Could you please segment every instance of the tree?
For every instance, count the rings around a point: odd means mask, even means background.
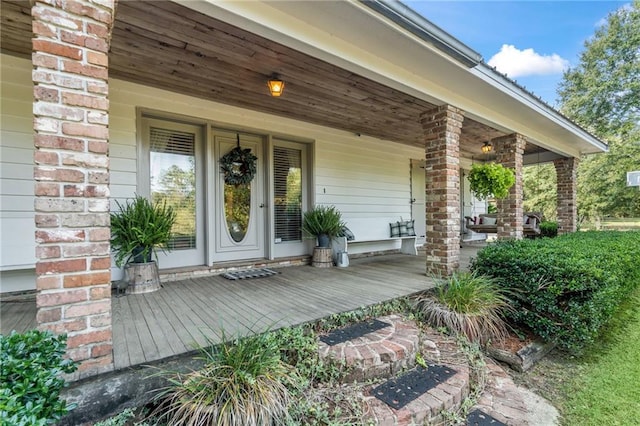
[[[556,220],[557,216],[557,201],[556,174],[554,164],[541,164],[528,166],[524,168],[523,183],[523,189],[524,199],[523,203],[524,211],[529,212],[541,212],[546,220]]]
[[[609,153],[583,157],[579,170],[578,191],[578,207],[580,215],[596,219],[604,215],[627,217],[640,215],[640,191],[636,188],[626,186],[626,172],[640,169],[640,0],[631,3],[608,15],[606,23],[596,30],[594,36],[585,43],[585,50],[581,53],[579,65],[566,71],[559,88],[561,111],[570,118],[596,135],[609,143]]]

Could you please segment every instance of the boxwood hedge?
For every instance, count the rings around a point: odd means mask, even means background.
[[[555,341],[559,346],[577,353],[596,337],[600,329],[611,317],[619,303],[640,283],[640,232],[593,232],[570,233],[557,238],[498,242],[481,249],[472,263],[473,270],[496,278],[499,285],[510,293],[514,310],[506,315],[514,322],[525,325],[547,341]]]

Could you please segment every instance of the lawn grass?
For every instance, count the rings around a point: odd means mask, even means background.
[[[516,382],[529,388],[550,401],[562,414],[561,424],[564,426],[639,425],[640,419],[640,286],[632,294],[621,306],[611,322],[607,325],[600,338],[588,349],[583,357],[577,358],[555,351],[526,373],[513,373]]]
[[[578,361],[580,374],[575,375],[564,386],[565,401],[562,408],[563,424],[570,425],[637,425],[640,421],[640,287],[620,308],[614,319],[605,329],[601,339],[592,347],[586,356]]]
[[[636,230],[640,229],[640,218],[605,218],[600,222],[599,227],[600,228],[596,227],[595,223],[590,222],[582,224],[581,229],[586,230],[594,230],[598,229],[605,230],[620,230],[618,231]]]

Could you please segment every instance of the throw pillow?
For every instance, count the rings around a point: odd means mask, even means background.
[[[389,223],[390,229],[390,237],[392,238],[399,237],[400,235],[400,227],[399,222],[392,222],[394,223]]]
[[[412,236],[416,236],[415,229],[415,221],[413,220],[408,220],[403,222],[399,222],[400,228],[400,235],[401,237]]]
[[[484,217],[484,219],[483,224],[488,225],[494,225],[497,223],[497,219],[492,217]]]

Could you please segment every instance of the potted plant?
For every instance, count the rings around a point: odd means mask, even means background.
[[[509,195],[509,190],[515,183],[515,174],[513,170],[493,162],[481,164],[473,164],[470,172],[468,176],[471,192],[479,199],[486,199],[491,197],[496,198],[505,198]]]
[[[128,201],[123,205],[115,201],[119,211],[110,214],[111,226],[111,249],[116,252],[115,261],[118,267],[125,265],[125,276],[123,280],[127,293],[139,293],[157,290],[160,286],[157,265],[152,258],[154,255],[157,261],[156,249],[170,250],[167,244],[171,239],[171,230],[176,219],[176,212],[164,202],[152,204],[149,200],[144,197],[137,195],[132,201]]]
[[[171,230],[176,218],[176,212],[164,202],[153,204],[144,197],[137,195],[133,201],[128,201],[123,205],[116,201],[119,211],[111,214],[111,247],[116,253],[115,262],[119,267],[127,263],[147,263],[152,261],[152,255],[155,255],[155,248],[159,247],[164,250],[169,250],[167,244],[171,238]]]
[[[304,233],[313,238],[317,238],[318,242],[318,247],[326,248],[330,246],[331,239],[339,234],[341,230],[345,225],[341,217],[341,213],[333,206],[317,206],[312,209],[304,213],[302,229]]]

